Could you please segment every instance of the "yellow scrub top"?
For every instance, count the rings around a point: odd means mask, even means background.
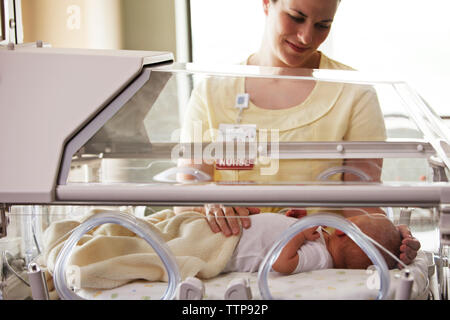
[[[267,137],[270,141],[270,129],[278,130],[279,142],[330,141],[383,141],[386,137],[384,121],[375,90],[371,86],[331,82],[317,81],[311,93],[301,104],[289,108],[277,110],[264,109],[253,104],[250,97],[248,108],[243,111],[240,124],[256,124],[257,136],[262,129],[268,129]],[[218,130],[220,124],[235,124],[238,116],[238,110],[235,105],[237,95],[245,92],[245,77],[211,77],[203,80],[194,88],[185,114],[181,137],[181,142],[210,142],[215,140],[214,130]],[[257,163],[252,170],[214,170],[214,182],[241,182],[262,184],[267,183],[306,183],[317,180],[317,176],[325,170],[333,166],[340,166],[343,160],[337,159],[290,160],[282,159],[278,164],[278,170],[274,173],[272,169],[277,167],[269,163]],[[335,61],[321,53],[320,69],[337,69],[352,70],[351,68]],[[194,136],[194,123],[197,128],[201,127],[201,138]],[[338,175],[333,179],[341,179]]]

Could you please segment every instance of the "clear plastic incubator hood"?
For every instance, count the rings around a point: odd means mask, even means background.
[[[63,49],[35,47],[0,48],[0,127],[1,299],[376,299],[448,299],[449,278],[448,263],[450,239],[450,186],[448,179],[450,164],[450,131],[419,94],[402,81],[392,81],[353,71],[266,68],[242,65],[224,66],[174,63],[172,54],[161,52]],[[294,212],[307,214],[275,238],[259,268],[250,272],[228,272],[224,254],[211,249],[214,242],[232,257],[240,236],[224,237],[194,223],[212,203],[223,208],[258,208],[260,213],[250,217],[288,214]],[[373,266],[363,269],[326,268],[284,276],[270,269],[284,245],[299,232],[314,226],[326,226],[330,234],[339,228],[367,254]],[[417,258],[405,268],[389,268],[384,259],[383,250],[344,217],[381,212],[395,225],[406,224],[421,243]],[[209,253],[201,240],[213,237]],[[263,96],[256,96],[251,89],[255,87],[264,88]],[[288,107],[272,108],[282,100],[291,102]],[[199,250],[188,250],[186,245],[195,240]]]

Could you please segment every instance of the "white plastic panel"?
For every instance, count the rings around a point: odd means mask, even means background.
[[[136,51],[114,51],[18,47],[14,50],[0,49],[0,118],[3,122],[0,126],[0,149],[2,155],[0,159],[0,203],[34,203],[51,202],[54,198],[54,191],[64,145],[77,131],[138,75],[144,64],[170,61],[174,58],[171,53]]]

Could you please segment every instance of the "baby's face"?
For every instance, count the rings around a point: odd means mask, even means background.
[[[332,243],[330,253],[333,258],[334,267],[340,269],[365,269],[373,263],[371,261],[362,249],[346,235],[338,233],[333,234],[330,238],[330,242]]]
[[[339,230],[335,230],[335,232],[330,235],[328,248],[329,252],[333,259],[333,263],[335,268],[345,268],[344,258],[343,253],[343,249],[345,245],[347,236],[346,235],[346,234]]]

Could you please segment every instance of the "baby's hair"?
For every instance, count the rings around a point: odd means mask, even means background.
[[[356,224],[361,231],[384,247],[398,258],[400,254],[401,237],[400,233],[393,223],[384,215],[364,215],[357,217],[352,217],[350,220]],[[352,269],[365,269],[373,264],[371,261],[358,245],[348,238],[343,250],[344,262],[347,268]],[[379,251],[384,257],[389,269],[392,269],[396,267],[398,262],[388,254],[377,247]]]

